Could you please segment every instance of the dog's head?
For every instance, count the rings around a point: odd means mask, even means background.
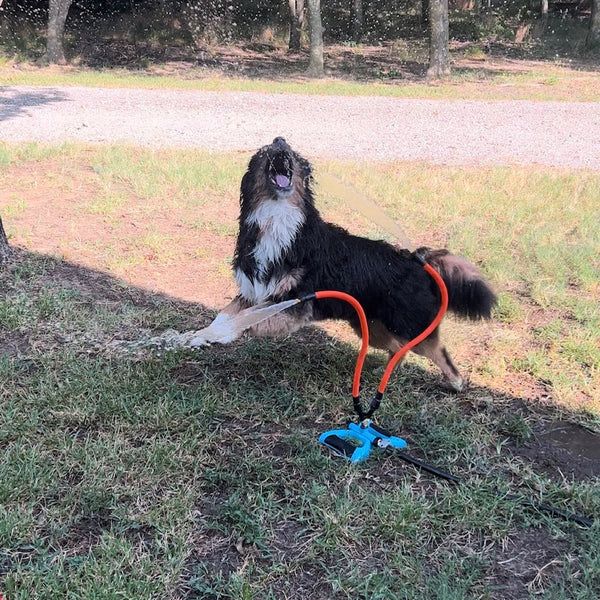
[[[310,163],[293,150],[282,137],[276,137],[272,143],[259,149],[251,159],[249,163],[247,172],[242,180],[241,193],[241,203],[255,206],[262,201],[269,199],[273,200],[286,199],[296,195],[298,201],[312,202],[311,184],[312,180],[312,171]]]

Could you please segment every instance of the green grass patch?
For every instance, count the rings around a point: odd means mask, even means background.
[[[11,64],[7,66],[0,65],[0,76],[7,85],[109,87],[152,89],[195,90],[210,92],[257,92],[262,93],[352,96],[376,96],[406,98],[456,99],[525,99],[543,101],[598,101],[600,97],[600,86],[593,71],[580,71],[556,65],[544,65],[526,72],[512,71],[510,65],[502,69],[482,63],[480,68],[456,69],[449,80],[433,84],[414,79],[382,77],[383,81],[372,79],[366,82],[335,76],[314,80],[305,78],[300,68],[297,76],[273,74],[273,78],[246,78],[216,74],[210,71],[193,69],[172,75],[161,75],[149,70],[64,68],[31,67],[20,69]]]
[[[449,319],[444,328],[449,350],[471,377],[471,387],[457,397],[442,389],[438,373],[423,360],[410,358],[394,373],[378,421],[409,441],[410,453],[466,478],[459,488],[438,480],[386,454],[375,455],[366,465],[353,466],[332,457],[316,443],[320,432],[344,424],[352,412],[349,390],[357,343],[322,331],[306,331],[282,340],[250,340],[196,352],[128,350],[117,344],[174,328],[185,330],[204,326],[214,314],[208,307],[131,286],[106,271],[114,259],[144,261],[145,254],[164,254],[171,268],[181,268],[178,248],[190,238],[203,248],[192,260],[209,262],[233,232],[230,220],[210,211],[215,199],[234,207],[247,156],[107,147],[4,146],[0,180],[4,184],[30,170],[43,173],[67,157],[70,169],[56,170],[53,185],[85,178],[85,193],[78,202],[55,204],[61,218],[102,219],[97,239],[107,250],[86,266],[36,252],[35,245],[17,250],[14,261],[0,271],[0,591],[10,598],[293,598],[403,598],[468,599],[514,597],[593,598],[600,584],[598,523],[590,531],[503,497],[507,492],[600,519],[599,470],[557,441],[543,442],[543,434],[566,422],[576,430],[568,441],[581,443],[600,428],[598,280],[598,174],[517,168],[460,169],[409,164],[375,165],[317,161],[314,166],[339,176],[392,215],[415,242],[452,248],[478,263],[501,295],[493,322],[466,325]],[[382,234],[367,218],[319,185],[318,205],[326,216],[358,233]],[[27,232],[33,222],[25,187],[22,208],[7,213],[0,207],[6,229]],[[380,381],[386,356],[373,351],[366,360],[363,381],[366,398]],[[577,450],[595,457],[593,444]]]

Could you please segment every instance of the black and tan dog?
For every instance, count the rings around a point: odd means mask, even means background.
[[[198,332],[190,344],[196,346],[215,341],[226,343],[240,336],[244,328],[233,318],[242,310],[254,305],[296,298],[321,290],[338,290],[354,296],[362,305],[368,318],[371,345],[394,353],[407,342],[425,330],[435,317],[440,305],[440,293],[437,285],[411,252],[386,243],[359,237],[323,220],[314,204],[311,165],[279,137],[252,157],[241,184],[239,231],[233,264],[239,295],[221,312],[207,329]],[[492,290],[470,262],[445,250],[420,249],[421,254],[441,275],[448,289],[450,310],[469,319],[489,318],[496,298]],[[340,300],[324,299],[300,304],[251,328],[250,333],[256,335],[275,335],[289,333],[313,321],[325,319],[344,319],[358,330],[356,313],[351,306]],[[414,348],[415,352],[432,360],[455,390],[463,389],[463,379],[439,339],[437,328],[429,337]]]

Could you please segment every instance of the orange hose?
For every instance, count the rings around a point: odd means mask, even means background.
[[[402,347],[390,360],[386,368],[378,389],[378,395],[380,400],[387,386],[391,374],[398,363],[410,350],[428,337],[440,323],[446,313],[448,305],[448,294],[446,286],[442,278],[435,269],[425,262],[423,267],[437,283],[441,294],[441,305],[434,319],[425,330]],[[368,323],[364,310],[359,302],[352,296],[343,292],[327,290],[315,292],[311,297],[318,299],[331,298],[345,301],[352,305],[358,314],[360,324],[362,343],[357,359],[353,380],[352,395],[355,399],[359,398],[361,373],[368,350],[369,338]]]
[[[315,299],[331,298],[343,300],[351,304],[357,312],[359,319],[361,331],[361,336],[362,342],[355,368],[352,390],[353,397],[358,397],[360,388],[360,380],[364,361],[368,351],[369,339],[369,334],[368,325],[365,313],[360,303],[352,296],[343,292],[335,291],[319,291],[315,293]]]
[[[420,334],[405,345],[392,357],[387,366],[378,389],[379,394],[383,394],[388,383],[388,381],[396,365],[413,347],[417,345],[429,336],[439,324],[443,318],[447,310],[448,304],[448,294],[446,286],[443,280],[436,270],[427,263],[423,265],[427,272],[431,275],[438,285],[441,293],[441,305],[436,316],[429,326]]]

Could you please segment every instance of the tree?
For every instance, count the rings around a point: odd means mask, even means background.
[[[5,231],[3,225],[1,217],[0,218],[0,264],[7,262],[11,255],[11,251]],[[0,5],[2,1],[0,0]]]
[[[46,54],[45,57],[48,63],[62,64],[66,63],[63,44],[63,38],[65,25],[68,12],[73,0],[49,0],[49,12],[47,32]]]
[[[362,35],[363,31],[363,0],[353,0],[352,21],[352,40],[358,44],[361,40]]]
[[[449,37],[448,6],[448,0],[429,0],[429,28],[430,38],[429,42],[430,50],[429,65],[427,73],[427,79],[438,79],[450,76]]]
[[[429,24],[429,0],[421,0],[421,25],[426,26],[430,25]]]
[[[295,52],[299,52],[301,48],[301,32],[305,16],[305,5],[304,0],[289,0],[290,12],[290,25],[289,46],[289,50]]]
[[[307,71],[307,75],[314,77],[322,77],[324,73],[323,46],[323,30],[321,18],[320,0],[307,0],[308,6],[310,44],[310,54],[309,63]]]
[[[596,47],[600,46],[600,0],[592,0],[592,8],[589,27],[586,42],[586,48],[590,49]]]

